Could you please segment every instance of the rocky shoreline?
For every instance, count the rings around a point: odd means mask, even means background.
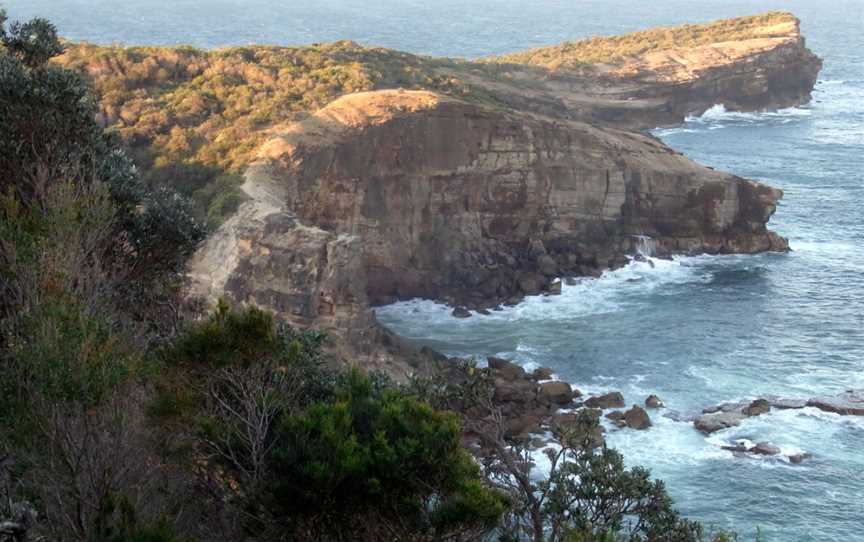
[[[496,357],[488,357],[487,362],[492,388],[492,403],[502,417],[503,436],[511,442],[533,449],[542,449],[550,445],[550,439],[566,432],[576,422],[580,411],[587,412],[597,420],[606,420],[594,437],[597,445],[605,443],[604,434],[609,430],[650,430],[652,423],[648,412],[666,408],[661,399],[653,394],[648,396],[641,405],[633,404],[628,407],[623,395],[616,390],[596,395],[586,395],[570,383],[556,379],[551,369],[541,367],[529,372],[514,362]],[[681,418],[672,413],[662,414],[680,421],[689,421],[694,429],[707,436],[740,425],[748,419],[768,414],[775,410],[815,408],[821,411],[844,416],[864,416],[864,390],[848,390],[833,396],[819,396],[803,399],[768,396],[746,401],[717,404],[704,408],[701,413],[690,418]],[[813,457],[810,453],[804,451],[784,454],[778,446],[766,441],[752,442],[746,439],[737,439],[718,446],[738,457],[780,457],[792,464],[799,464]],[[464,366],[469,360],[450,358],[442,371],[449,382],[461,385],[465,380]],[[480,453],[480,439],[469,431],[465,435],[466,445]],[[482,419],[487,413],[466,409],[461,412],[469,418]]]
[[[525,296],[560,293],[560,278],[591,276],[625,265],[649,238],[654,255],[748,253],[788,250],[788,242],[766,227],[783,194],[781,190],[696,164],[643,131],[654,126],[681,122],[687,113],[699,114],[716,103],[742,112],[808,102],[822,61],[806,48],[797,20],[789,14],[763,28],[756,18],[742,19],[736,27],[751,28],[745,39],[713,43],[694,41],[593,66],[553,67],[498,61],[438,68],[438,76],[458,79],[475,90],[471,95],[447,93],[438,88],[386,88],[346,94],[304,117],[271,127],[245,173],[245,202],[207,241],[189,263],[188,298],[207,306],[222,298],[270,309],[295,326],[321,328],[332,334],[335,354],[404,379],[419,366],[375,320],[374,306],[417,297],[446,302],[462,317],[522,301]],[[709,35],[717,30],[710,23],[684,31]]]

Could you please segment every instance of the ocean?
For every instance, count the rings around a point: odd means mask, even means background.
[[[745,421],[741,426],[705,437],[684,419],[717,402],[769,395],[803,397],[864,387],[864,47],[864,1],[624,0],[364,0],[277,1],[269,0],[5,0],[11,18],[47,15],[67,38],[101,43],[178,44],[212,47],[252,43],[299,44],[346,39],[418,53],[473,58],[584,37],[782,9],[796,13],[810,48],[826,61],[811,104],[797,108],[753,114],[730,113],[718,106],[676,128],[659,130],[655,134],[696,161],[784,189],[786,195],[770,226],[791,240],[792,253],[751,256],[698,256],[639,263],[564,288],[561,296],[529,298],[521,305],[490,315],[456,320],[445,306],[417,299],[379,308],[379,319],[400,335],[451,355],[509,357],[527,366],[547,366],[586,393],[620,389],[628,403],[642,403],[648,394],[658,394],[668,408],[651,413],[654,425],[648,431],[611,431],[607,441],[622,451],[629,465],[642,464],[665,481],[681,512],[712,526],[736,529],[746,542],[759,529],[765,542],[864,541],[864,417],[843,417],[811,409],[778,411]],[[773,442],[786,453],[809,452],[814,457],[797,466],[781,458],[737,458],[719,446],[740,438]]]

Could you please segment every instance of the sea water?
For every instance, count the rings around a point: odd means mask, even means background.
[[[655,132],[667,143],[699,162],[784,189],[786,194],[770,226],[791,239],[792,253],[751,256],[700,256],[642,262],[564,287],[561,296],[532,298],[501,312],[464,319],[451,318],[449,308],[420,299],[379,308],[379,319],[401,335],[451,355],[506,356],[530,367],[545,365],[586,393],[621,390],[629,404],[641,403],[649,393],[659,394],[668,408],[651,413],[653,426],[647,431],[622,430],[609,433],[610,444],[621,449],[630,465],[643,464],[665,480],[681,511],[710,525],[735,529],[751,541],[758,526],[766,541],[864,541],[864,417],[843,417],[811,409],[775,411],[706,438],[686,418],[717,402],[769,395],[800,397],[864,387],[864,29],[864,2],[858,0],[807,1],[683,0],[436,0],[279,0],[5,0],[12,18],[42,15],[52,19],[65,37],[102,43],[159,44],[189,43],[203,48],[254,43],[299,44],[345,39],[420,53],[472,58],[589,36],[782,9],[798,14],[809,46],[826,61],[811,104],[797,108],[753,114],[730,113],[718,106],[678,127]],[[773,442],[786,453],[809,452],[814,457],[798,466],[777,458],[737,458],[719,446],[740,438]]]

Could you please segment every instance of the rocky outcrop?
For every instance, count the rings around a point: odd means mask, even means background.
[[[784,410],[811,407],[824,411],[840,415],[864,416],[864,390],[847,390],[839,394],[831,396],[820,396],[807,399],[782,398],[778,397],[759,398],[749,402],[725,403],[703,409],[702,415],[696,417],[693,423],[696,428],[704,433],[708,434],[728,428],[740,425],[745,419],[769,413],[773,409]]]
[[[806,100],[819,66],[794,25],[767,38],[656,52],[590,71],[548,72],[520,69],[519,78],[535,77],[528,87],[472,73],[472,84],[495,94],[490,102],[459,98],[434,91],[391,89],[345,95],[302,120],[273,128],[247,172],[243,190],[250,199],[209,239],[190,265],[190,294],[213,302],[219,295],[271,309],[293,322],[330,329],[365,356],[375,357],[374,343],[380,334],[370,306],[421,296],[460,305],[457,316],[469,316],[469,310],[516,302],[524,295],[561,292],[557,276],[597,275],[603,269],[623,265],[642,236],[652,237],[658,253],[749,253],[787,250],[788,243],[765,227],[783,194],[780,190],[701,166],[638,130],[722,103],[739,108],[783,106]]]

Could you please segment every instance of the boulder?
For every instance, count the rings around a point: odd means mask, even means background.
[[[539,381],[552,379],[554,373],[552,369],[547,367],[539,367],[534,370],[532,374],[534,378]]]
[[[771,408],[769,401],[765,399],[756,399],[743,409],[743,413],[747,416],[758,416],[762,414],[770,412]]]
[[[768,442],[759,442],[753,447],[746,451],[753,454],[762,455],[776,455],[780,453],[780,448]]]
[[[632,408],[624,413],[624,420],[627,426],[634,429],[641,430],[647,429],[652,425],[649,417],[646,411],[637,405],[633,405]]]
[[[811,398],[807,403],[807,406],[814,407],[827,412],[831,412],[842,415],[851,415],[864,416],[864,390],[849,390],[836,396],[827,396]]]
[[[525,379],[527,375],[522,367],[505,359],[489,356],[487,359],[488,366],[493,370],[496,375],[508,380]]]
[[[658,396],[652,394],[645,400],[645,404],[646,408],[660,408],[664,407],[664,403],[660,400]]]
[[[542,276],[535,273],[528,272],[521,275],[518,280],[518,283],[521,290],[525,295],[536,295],[540,293],[541,288],[545,281]]]
[[[452,311],[451,315],[457,318],[468,318],[472,316],[471,312],[466,308],[462,306],[457,306]]]
[[[536,399],[536,386],[532,382],[525,380],[509,380],[501,378],[495,378],[493,382],[494,387],[493,400],[498,403],[518,403],[523,404],[528,403]]]
[[[573,391],[568,383],[560,381],[553,381],[549,382],[545,382],[541,384],[538,393],[538,399],[541,403],[562,405],[570,403],[573,398]]]
[[[618,427],[624,427],[627,425],[625,420],[625,416],[624,412],[616,410],[608,413],[604,416],[608,419]]]
[[[560,295],[562,292],[562,281],[555,281],[548,286],[546,293],[549,295]]]
[[[585,406],[592,408],[599,408],[603,409],[614,408],[621,408],[625,406],[623,395],[619,392],[610,392],[603,395],[588,398],[585,402]]]
[[[741,421],[747,417],[739,412],[714,412],[716,413],[704,414],[696,418],[694,425],[697,429],[706,434],[710,434],[721,430],[740,425]]]
[[[788,456],[790,463],[795,464],[801,464],[804,460],[812,457],[812,454],[804,452],[806,453],[793,454]]]

